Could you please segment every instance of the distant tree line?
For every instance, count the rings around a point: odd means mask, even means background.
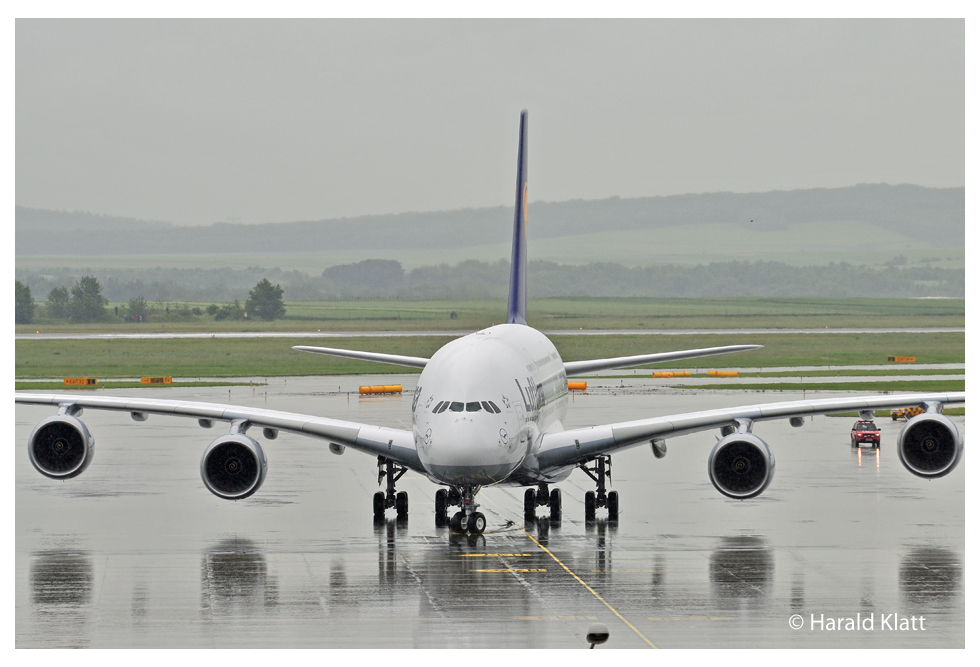
[[[246,312],[259,316],[281,317],[275,302],[370,298],[454,298],[459,299],[506,298],[509,279],[509,261],[492,262],[466,261],[453,265],[426,266],[406,271],[399,262],[390,260],[367,260],[356,263],[331,267],[316,277],[297,271],[265,270],[255,266],[247,269],[157,269],[150,271],[107,270],[90,272],[87,276],[99,282],[103,296],[113,301],[126,301],[138,296],[152,302],[183,301],[225,303],[211,316],[234,319]],[[766,296],[795,297],[884,297],[899,298],[933,296],[964,298],[965,294],[965,270],[892,265],[882,269],[845,263],[800,267],[772,261],[730,261],[697,266],[669,265],[633,268],[611,263],[568,265],[533,260],[528,266],[528,288],[530,297],[588,296],[593,297],[687,297]],[[18,282],[33,294],[48,295],[45,308],[56,317],[77,317],[74,292],[82,279],[69,270],[40,275],[17,271]],[[82,292],[92,293],[91,285]],[[229,305],[236,300],[244,305]]]
[[[77,323],[105,322],[114,319],[137,323],[164,318],[169,321],[187,321],[207,314],[217,321],[251,319],[273,320],[282,318],[285,314],[283,290],[279,284],[274,286],[265,277],[250,291],[243,307],[236,298],[233,303],[220,305],[212,304],[205,309],[178,303],[171,309],[169,300],[165,305],[161,300],[156,307],[152,306],[142,294],[131,297],[122,307],[114,306],[111,312],[108,308],[109,299],[104,296],[102,285],[95,276],[83,276],[69,289],[65,287],[54,287],[49,291],[45,302],[40,306],[33,298],[31,288],[20,281],[15,281],[15,324],[33,323],[37,314],[48,320],[66,320]]]

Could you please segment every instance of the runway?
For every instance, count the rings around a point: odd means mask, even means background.
[[[947,477],[930,482],[914,477],[898,461],[894,446],[902,423],[881,418],[882,450],[853,450],[848,442],[851,419],[816,417],[797,429],[784,422],[760,422],[753,430],[773,448],[777,463],[775,481],[761,497],[741,502],[725,499],[709,483],[705,464],[716,434],[702,433],[669,440],[667,457],[658,461],[645,446],[613,456],[613,487],[621,494],[622,514],[618,524],[584,522],[583,495],[593,484],[579,471],[563,483],[563,521],[523,522],[520,488],[485,488],[478,497],[489,524],[483,537],[455,537],[432,521],[435,485],[409,472],[398,485],[411,496],[408,522],[373,525],[370,495],[378,488],[375,459],[352,451],[336,457],[318,440],[285,434],[262,445],[269,458],[269,475],[258,494],[240,502],[221,501],[206,491],[199,477],[199,458],[220,427],[206,432],[192,420],[156,417],[139,424],[123,414],[88,411],[82,416],[97,442],[94,464],[79,478],[58,483],[35,473],[25,446],[32,427],[53,410],[21,406],[16,409],[15,643],[17,647],[252,647],[585,648],[589,623],[605,622],[612,636],[604,648],[757,647],[953,648],[965,646],[965,462]],[[372,376],[272,379],[260,387],[118,389],[107,393],[246,404],[407,428],[416,374],[383,377],[406,387],[403,395],[361,398],[346,393]],[[611,379],[589,381],[589,391],[570,401],[566,427],[791,398],[784,393],[673,391],[648,384],[626,387]],[[873,620],[872,629],[828,629],[828,620],[853,618]],[[922,628],[900,630],[899,618],[919,618]],[[794,614],[804,620],[802,629],[790,627]],[[951,417],[965,435],[964,417]]]

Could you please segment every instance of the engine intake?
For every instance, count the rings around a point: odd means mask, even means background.
[[[754,497],[762,493],[769,485],[773,477],[775,462],[772,453],[765,442],[756,436],[748,433],[733,433],[720,440],[713,449],[709,457],[708,469],[711,482],[723,495],[736,499],[745,499]]]
[[[82,473],[92,461],[95,442],[84,423],[70,415],[55,415],[40,422],[34,429],[29,439],[28,450],[31,463],[41,474],[54,479],[65,479],[72,478]]]
[[[953,422],[941,414],[925,413],[910,418],[898,436],[898,452],[900,460],[909,471],[918,476],[926,478],[936,478],[946,475],[954,469],[962,456],[963,448],[963,440]]]
[[[264,481],[267,470],[267,461],[264,453],[258,442],[243,434],[228,434],[215,439],[206,449],[201,459],[201,474],[203,482],[209,491],[222,498],[235,500],[246,498],[256,492]]]

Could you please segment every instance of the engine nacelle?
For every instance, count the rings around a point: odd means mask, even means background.
[[[267,461],[264,453],[258,442],[241,433],[224,435],[214,440],[206,449],[201,459],[201,474],[203,482],[209,491],[222,498],[235,500],[245,498],[256,492],[264,481],[267,471]]]
[[[32,464],[41,474],[54,479],[68,479],[81,474],[88,466],[93,458],[95,442],[84,423],[73,416],[62,414],[50,417],[40,422],[31,433],[28,444],[29,457]]]
[[[708,470],[711,481],[721,494],[736,499],[745,499],[754,497],[762,493],[768,486],[773,478],[775,463],[773,455],[765,442],[753,434],[747,433],[733,433],[720,440],[713,449],[709,457]]]
[[[956,427],[946,416],[934,413],[924,413],[910,418],[898,436],[898,455],[904,466],[915,475],[926,478],[936,478],[946,475],[954,469],[962,456],[963,448],[963,440]]]

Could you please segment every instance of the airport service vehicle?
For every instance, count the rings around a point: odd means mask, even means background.
[[[859,420],[853,425],[850,436],[852,447],[858,447],[863,444],[870,444],[876,449],[880,447],[880,430],[873,421]]]
[[[903,419],[907,420],[924,412],[923,408],[916,406],[911,407],[907,407],[892,409],[890,413],[892,421],[895,421],[899,419]]]
[[[411,429],[398,429],[267,409],[186,401],[16,392],[16,404],[51,405],[57,412],[37,424],[27,441],[30,461],[42,475],[60,481],[80,475],[93,461],[94,439],[81,418],[84,409],[119,411],[142,423],[152,414],[196,419],[204,429],[221,424],[228,430],[206,446],[199,467],[204,486],[219,498],[235,500],[257,493],[268,473],[267,454],[253,434],[272,442],[282,432],[321,439],[332,454],[342,455],[348,448],[376,458],[383,490],[375,494],[372,508],[377,519],[392,507],[401,518],[408,514],[408,494],[397,491],[396,483],[408,470],[424,476],[440,487],[435,494],[435,518],[458,532],[483,533],[487,523],[476,499],[482,487],[496,484],[526,487],[523,512],[531,520],[543,506],[555,521],[562,517],[561,491],[554,486],[580,469],[594,481],[596,489],[585,494],[586,520],[593,520],[601,508],[610,522],[619,519],[620,499],[611,485],[611,455],[628,447],[649,446],[655,459],[665,458],[668,438],[709,430],[721,433],[707,457],[707,476],[720,493],[732,499],[749,499],[762,493],[774,478],[775,458],[768,444],[753,429],[758,422],[787,418],[794,427],[803,427],[805,416],[858,410],[862,419],[872,420],[875,410],[918,404],[925,412],[909,420],[898,436],[898,457],[910,472],[924,478],[943,477],[955,468],[963,454],[963,440],[954,423],[942,414],[945,405],[965,403],[965,392],[866,396],[752,405],[679,414],[567,430],[562,427],[568,405],[568,377],[600,371],[751,350],[762,346],[741,345],[565,362],[547,336],[527,325],[527,290],[528,118],[525,110],[520,117],[511,271],[506,322],[453,340],[429,358],[319,347],[296,346],[299,351],[386,363],[422,369],[412,399]]]

